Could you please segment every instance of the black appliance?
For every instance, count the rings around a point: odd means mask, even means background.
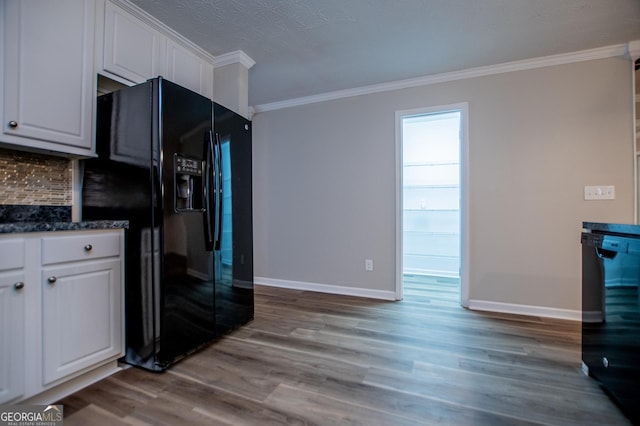
[[[640,407],[637,402],[640,390],[640,226],[596,223],[585,222],[583,226],[585,230],[581,235],[582,251],[582,359],[584,372],[598,380],[602,387],[620,407],[625,414],[636,424],[640,424]]]
[[[251,122],[228,109],[194,92],[159,77],[144,83],[101,96],[97,100],[97,158],[82,160],[82,220],[128,219],[129,227],[126,235],[125,294],[126,362],[154,371],[161,371],[188,354],[253,318],[252,190],[251,177]]]

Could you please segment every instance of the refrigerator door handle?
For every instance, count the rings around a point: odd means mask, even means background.
[[[212,133],[212,131],[207,131],[204,136],[205,153],[204,157],[205,163],[205,171],[204,188],[205,206],[203,220],[205,233],[205,247],[207,251],[213,251],[214,247],[213,222],[214,218],[211,216],[215,214],[215,208],[212,204],[211,182],[215,172],[215,165],[213,156],[214,144]]]
[[[220,250],[222,237],[223,215],[223,171],[222,152],[220,139],[218,132],[215,135],[215,142],[217,158],[216,168],[217,186],[217,197],[216,222],[215,245],[215,250]]]

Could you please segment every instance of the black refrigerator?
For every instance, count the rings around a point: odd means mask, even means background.
[[[101,96],[97,100],[96,145],[97,157],[80,161],[82,180],[82,220],[129,220],[125,253],[125,362],[154,371],[162,371],[182,358],[253,318],[252,186],[251,181],[251,121],[198,94],[159,77],[140,84]]]

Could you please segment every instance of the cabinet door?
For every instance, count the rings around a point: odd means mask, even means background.
[[[46,268],[42,270],[42,307],[43,385],[47,385],[59,379],[123,354],[123,325],[121,259],[83,262]]]
[[[25,349],[25,303],[24,274],[20,272],[0,272],[0,404],[16,400],[24,394],[25,387],[24,378],[25,369],[24,365]]]
[[[35,148],[82,155],[90,155],[93,148],[93,108],[95,97],[95,88],[93,62],[94,25],[95,5],[93,0],[32,0],[28,1],[8,0],[0,6],[4,8],[4,64],[2,124],[2,134],[3,142]]]
[[[211,99],[213,94],[213,69],[212,65],[208,63],[187,49],[169,40],[167,42],[167,79],[173,82],[189,89]]]
[[[160,33],[128,13],[107,1],[105,8],[103,70],[135,83],[141,83],[162,74],[163,57],[160,56],[164,49],[164,38]]]

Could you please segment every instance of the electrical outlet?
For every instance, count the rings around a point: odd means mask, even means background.
[[[365,259],[365,271],[373,271],[373,260],[371,259]]]
[[[600,185],[598,186],[584,186],[584,200],[611,200],[615,199],[615,185]]]

